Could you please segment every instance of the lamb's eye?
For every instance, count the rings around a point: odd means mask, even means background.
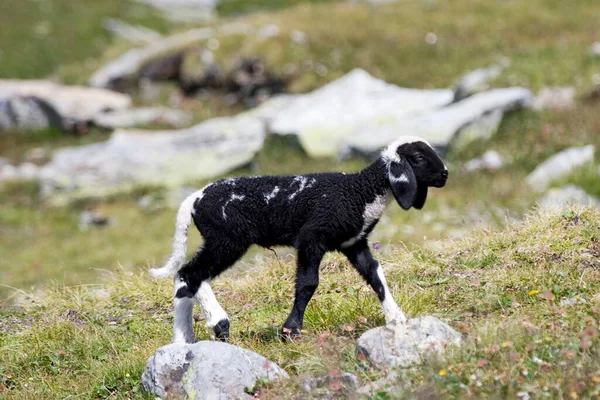
[[[425,160],[423,156],[419,155],[415,155],[414,158],[415,161],[419,163],[424,162]]]

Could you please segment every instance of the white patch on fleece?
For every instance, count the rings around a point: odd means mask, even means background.
[[[232,194],[222,207],[222,213],[223,219],[227,219],[227,216],[225,210],[228,204],[232,201],[240,201],[244,199],[246,197],[243,195]]]
[[[388,164],[394,162],[401,162],[400,158],[397,153],[398,147],[404,144],[412,143],[417,142],[422,142],[426,144],[433,149],[433,147],[425,140],[421,138],[414,136],[402,136],[397,140],[390,144],[382,151],[381,156],[384,162]]]
[[[384,299],[382,302],[382,306],[387,323],[404,323],[407,319],[401,309],[394,300],[387,285],[386,279],[384,275],[382,267],[378,264],[377,270],[377,274],[384,288]]]
[[[188,227],[191,224],[192,216],[195,212],[194,207],[195,202],[203,198],[204,191],[213,184],[209,184],[188,196],[181,204],[177,213],[176,220],[176,224],[171,255],[166,263],[163,267],[150,269],[150,274],[155,278],[165,278],[174,275],[184,263],[186,254],[187,238]]]
[[[264,195],[264,199],[268,205],[269,201],[276,197],[277,193],[278,194],[280,190],[281,189],[277,186],[276,185],[272,192],[268,193],[269,194],[265,193]]]
[[[311,178],[309,182],[308,177],[302,176],[296,176],[293,180],[292,184],[295,182],[299,182],[299,187],[297,191],[293,193],[289,196],[289,199],[292,200],[301,192],[306,189],[311,187],[315,184],[316,180],[315,178]]]
[[[217,325],[220,321],[224,319],[228,320],[228,317],[226,313],[220,305],[215,296],[211,288],[209,281],[205,279],[201,284],[195,296],[196,300],[202,309],[206,320],[206,327],[212,328]]]
[[[192,319],[193,303],[192,299],[187,297],[181,298],[174,297],[174,319],[172,343],[194,343],[194,336],[192,324]],[[174,282],[174,294],[182,287],[186,286],[185,282],[180,280],[178,276],[176,276]]]
[[[364,237],[365,233],[367,229],[372,223],[380,218],[389,203],[389,196],[385,195],[381,195],[376,197],[374,201],[371,203],[366,204],[363,214],[363,225],[358,235],[342,243],[341,247],[346,248],[351,246]]]

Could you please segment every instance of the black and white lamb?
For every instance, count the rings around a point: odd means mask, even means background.
[[[198,302],[204,313],[208,326],[212,328],[217,339],[228,340],[230,320],[215,297],[209,281],[238,261],[253,243],[266,248],[277,245],[292,246],[297,250],[297,269],[295,299],[291,313],[283,325],[282,334],[293,337],[300,335],[305,310],[319,283],[319,265],[326,252],[338,251],[345,255],[353,266],[374,290],[382,304],[387,322],[406,322],[406,317],[390,294],[382,269],[370,252],[367,239],[393,196],[403,209],[423,208],[429,187],[444,187],[448,177],[448,170],[433,148],[421,138],[405,136],[386,147],[377,160],[356,174],[322,173],[293,176],[273,176],[230,178],[211,183],[185,199],[178,210],[172,254],[164,267],[151,269],[150,273],[157,278],[175,275],[174,284],[175,316],[173,342],[194,342],[192,323],[192,310],[194,301]],[[185,264],[187,231],[192,219],[203,237],[204,243],[190,261]]]

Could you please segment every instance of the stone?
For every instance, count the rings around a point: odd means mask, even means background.
[[[595,42],[590,46],[589,53],[592,56],[600,56],[600,42]]]
[[[0,168],[0,181],[2,181],[13,180],[18,179],[18,171],[16,167],[10,164],[6,164],[1,167]]]
[[[401,119],[405,117],[424,114],[449,104],[453,98],[453,92],[447,89],[431,90],[406,89],[395,86],[373,77],[363,70],[355,69],[346,75],[308,94],[299,95],[273,118],[269,127],[271,132],[280,135],[297,135],[305,151],[312,157],[328,157],[335,156],[342,150],[344,141],[371,128],[375,129],[378,125]],[[264,106],[270,107],[268,100]],[[394,139],[398,136],[396,131]]]
[[[463,165],[463,169],[470,172],[482,169],[491,170],[495,170],[502,167],[504,164],[504,159],[497,151],[493,150],[487,150],[481,157],[473,159],[468,161]]]
[[[345,398],[356,393],[359,387],[358,379],[355,375],[345,372],[339,375],[328,375],[316,378],[307,378],[301,385],[302,389],[306,392],[313,398],[325,399],[330,398],[334,398],[334,396],[342,396]]]
[[[0,100],[0,131],[37,131],[49,129],[63,130],[63,117],[47,102],[34,96],[14,96]]]
[[[456,82],[454,86],[454,100],[458,101],[473,94],[485,91],[489,89],[489,82],[496,78],[510,65],[510,61],[508,59],[504,59],[500,62],[487,68],[482,68],[471,71],[460,77]]]
[[[192,118],[190,113],[179,110],[170,109],[165,107],[147,107],[100,113],[94,117],[93,122],[99,126],[112,129],[119,128],[129,128],[142,125],[154,124],[156,123],[170,126],[176,128],[181,128],[190,125]]]
[[[53,82],[41,80],[0,80],[0,98],[27,97],[34,97],[48,103],[63,117],[81,121],[91,120],[98,112],[109,110],[121,110],[129,107],[132,101],[130,96],[103,89],[91,88],[80,86],[65,86]]]
[[[351,133],[346,135],[343,141],[349,147],[361,153],[374,153],[402,135],[412,135],[422,137],[433,146],[443,150],[452,145],[461,137],[463,127],[473,126],[475,121],[484,120],[479,129],[471,131],[468,135],[468,140],[461,140],[459,144],[463,145],[477,138],[476,132],[479,131],[484,138],[490,136],[490,126],[494,129],[498,122],[498,112],[504,113],[529,106],[533,97],[529,89],[516,88],[510,88],[494,89],[467,97],[463,100],[421,115],[396,118],[389,118],[376,124],[372,123],[358,124]]]
[[[578,168],[593,161],[595,149],[594,144],[581,147],[572,147],[564,150],[550,157],[535,168],[526,178],[527,183],[536,191],[543,192],[551,182],[566,176]]]
[[[158,59],[183,51],[188,48],[196,46],[207,40],[220,36],[247,34],[247,32],[253,28],[243,24],[230,24],[215,28],[205,27],[190,30],[158,40],[145,47],[132,49],[102,67],[94,73],[88,82],[90,86],[97,88],[113,88],[135,82],[139,79],[140,72],[143,66],[152,61]]]
[[[546,87],[541,89],[535,97],[533,101],[532,107],[537,110],[566,110],[574,107],[575,103],[575,96],[576,92],[574,87]]]
[[[567,307],[579,304],[587,304],[586,300],[578,296],[577,297],[569,298],[564,298],[560,300],[559,305],[561,306],[565,306]]]
[[[160,11],[165,18],[174,22],[208,22],[216,16],[215,9],[219,2],[219,0],[135,0],[138,2],[152,7]]]
[[[142,376],[142,385],[147,392],[163,398],[187,398],[200,400],[250,399],[254,397],[249,394],[259,380],[268,382],[288,378],[288,374],[278,366],[264,357],[251,351],[226,343],[215,341],[202,341],[192,344],[173,343],[159,348],[153,356],[148,359],[145,370]]]
[[[248,164],[262,147],[264,138],[264,124],[258,119],[243,115],[237,117],[212,119],[186,129],[166,131],[116,130],[108,141],[84,146],[61,149],[55,153],[51,162],[42,167],[40,174],[42,194],[53,197],[53,202],[64,203],[78,197],[99,197],[128,190],[140,185],[151,185],[169,188],[180,186],[186,182],[212,178]]]
[[[576,203],[585,206],[594,206],[600,208],[600,199],[588,194],[582,188],[572,184],[568,184],[560,188],[552,188],[544,195],[540,202],[540,208],[547,209],[555,207],[563,207],[571,203]]]
[[[369,362],[377,368],[404,367],[422,363],[424,359],[433,354],[442,354],[448,344],[457,346],[461,344],[461,335],[444,323],[432,316],[424,316],[409,320],[406,324],[391,324],[371,329],[360,336],[357,342],[357,351],[359,355],[364,355]]]

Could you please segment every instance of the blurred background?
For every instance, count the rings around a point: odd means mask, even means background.
[[[382,248],[425,246],[437,249],[473,230],[484,232],[522,218],[532,208],[567,203],[600,204],[600,169],[593,157],[600,140],[600,2],[594,0],[319,0],[13,0],[0,3],[0,301],[58,284],[83,285],[101,282],[117,270],[136,271],[162,263],[170,252],[176,208],[186,195],[212,180],[226,176],[303,173],[334,170],[351,173],[364,167],[382,146],[402,135],[419,135],[430,141],[442,154],[451,172],[447,187],[433,190],[422,212],[390,207],[371,238]],[[272,253],[254,248],[240,264],[250,265],[256,257],[273,257]],[[202,241],[194,229],[189,252]]]

